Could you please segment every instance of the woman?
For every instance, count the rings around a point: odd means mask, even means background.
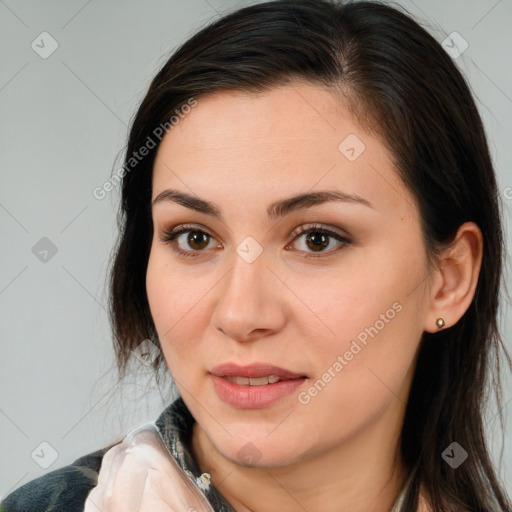
[[[1,511],[78,509],[110,511],[130,510],[317,511],[498,511],[512,508],[488,455],[483,430],[484,389],[489,379],[499,393],[499,351],[504,350],[497,325],[503,246],[498,190],[482,122],[465,80],[438,42],[402,11],[374,2],[331,2],[320,0],[282,0],[243,8],[202,29],[174,54],[155,77],[133,121],[122,173],[121,236],[111,275],[112,324],[121,377],[133,351],[140,352],[141,340],[155,340],[153,368],[167,366],[181,395],[153,425],[131,433],[122,444],[105,448],[23,486],[3,502]]]

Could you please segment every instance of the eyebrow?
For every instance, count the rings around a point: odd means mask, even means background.
[[[267,209],[267,215],[270,220],[275,220],[286,216],[294,212],[306,209],[328,202],[336,201],[363,205],[370,208],[374,208],[371,202],[357,195],[352,195],[336,190],[329,190],[310,193],[304,193],[272,203]],[[222,220],[222,214],[220,208],[211,202],[189,194],[177,190],[167,189],[157,195],[152,201],[151,206],[166,201],[171,201],[198,212],[206,214]]]

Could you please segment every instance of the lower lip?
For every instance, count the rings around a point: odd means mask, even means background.
[[[280,381],[276,383],[259,386],[244,386],[235,384],[222,377],[211,375],[215,389],[220,399],[233,407],[243,409],[257,409],[266,407],[274,403],[292,393],[305,382],[305,378],[292,379],[288,380]]]

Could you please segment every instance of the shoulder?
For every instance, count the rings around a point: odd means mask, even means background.
[[[121,439],[99,450],[90,453],[61,468],[54,470],[28,482],[11,493],[0,503],[0,512],[77,512],[82,511],[88,494],[97,484],[98,475],[104,454],[112,447],[121,442]]]

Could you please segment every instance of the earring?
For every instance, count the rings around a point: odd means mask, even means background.
[[[443,318],[439,318],[436,320],[436,324],[438,328],[442,328],[445,324],[445,322]]]

